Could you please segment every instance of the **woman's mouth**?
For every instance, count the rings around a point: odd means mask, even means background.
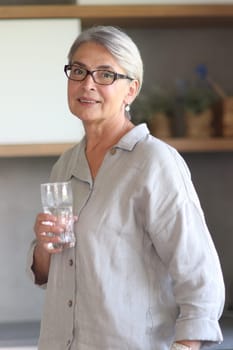
[[[96,100],[83,98],[79,98],[78,101],[83,104],[93,104],[100,103],[100,102]]]

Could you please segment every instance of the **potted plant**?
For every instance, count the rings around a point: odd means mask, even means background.
[[[185,92],[183,98],[183,104],[184,116],[186,132],[186,136],[191,137],[209,137],[214,135],[214,115],[213,108],[217,100],[217,97],[214,91],[207,86],[189,86]]]
[[[174,98],[170,92],[166,90],[159,88],[154,88],[149,95],[149,99],[151,108],[151,111],[148,123],[152,134],[160,138],[168,138],[174,135]]]
[[[150,130],[151,134],[158,137],[163,138],[171,137],[173,134],[173,120],[174,100],[172,96],[166,91],[159,88],[154,88],[146,94],[143,94],[139,96],[133,105],[132,114],[132,120],[137,124],[141,122],[146,122]]]

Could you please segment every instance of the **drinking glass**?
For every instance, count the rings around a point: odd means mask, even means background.
[[[55,182],[53,183],[47,183],[41,184],[41,200],[44,213],[48,213],[56,216],[58,220],[58,224],[61,224],[65,229],[65,231],[59,235],[61,243],[52,244],[53,248],[59,248],[64,245],[67,247],[75,247],[75,237],[73,228],[74,224],[73,207],[73,200],[71,182]],[[54,236],[54,233],[48,233],[49,236]]]

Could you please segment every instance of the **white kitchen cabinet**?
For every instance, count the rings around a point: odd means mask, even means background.
[[[1,126],[0,131],[0,145],[11,144],[34,144],[57,143],[75,142],[80,139],[83,132],[81,122],[69,112],[67,104],[67,94],[66,90],[67,80],[62,67],[67,63],[67,54],[70,46],[80,30],[80,22],[76,19],[11,19],[0,21],[1,62],[0,67],[0,94],[1,98],[0,109]]]

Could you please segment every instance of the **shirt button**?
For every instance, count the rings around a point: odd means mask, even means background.
[[[69,261],[69,265],[72,266],[73,266],[73,259],[70,259]]]
[[[73,303],[72,300],[69,300],[68,302],[68,306],[71,307],[72,307]]]
[[[111,156],[112,155],[115,155],[116,153],[116,148],[112,148],[110,151]]]
[[[69,346],[71,344],[71,340],[68,340],[67,342],[67,346]]]

